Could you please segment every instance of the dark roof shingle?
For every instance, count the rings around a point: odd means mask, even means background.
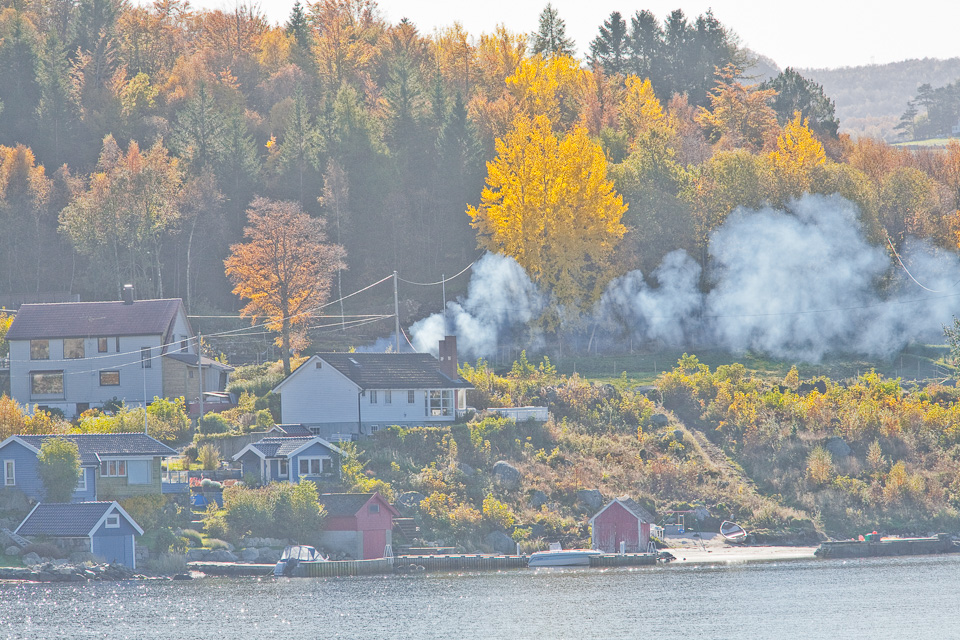
[[[472,385],[461,377],[450,378],[440,370],[440,362],[430,354],[414,353],[391,354],[387,353],[321,353],[316,355],[328,363],[363,389],[429,388],[433,389],[448,388],[472,388]]]
[[[648,511],[631,498],[624,496],[618,498],[619,502],[622,504],[643,522],[650,523],[655,523],[656,521],[655,517]]]
[[[373,496],[374,494],[369,493],[361,494],[332,493],[328,494],[321,494],[319,501],[323,506],[328,515],[333,517],[352,516],[356,515]]]
[[[121,301],[36,304],[26,304],[21,306],[6,336],[8,340],[44,339],[114,336],[157,335],[165,336],[182,304],[180,299],[137,300],[131,305]]]
[[[86,537],[95,525],[112,506],[114,502],[98,502],[62,503],[40,503],[15,532],[24,536],[31,536],[42,535],[64,537]]]
[[[32,435],[20,435],[16,437],[39,450],[43,443],[48,438],[62,437],[77,444],[82,466],[91,466],[99,464],[99,456],[118,456],[127,455],[150,456],[171,456],[176,454],[175,450],[168,446],[143,433],[117,433],[113,434],[70,434],[59,436],[54,434]]]

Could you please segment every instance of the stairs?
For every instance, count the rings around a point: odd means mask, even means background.
[[[403,553],[413,545],[415,538],[419,537],[420,529],[416,523],[414,518],[394,518],[393,523],[393,546],[396,553]]]
[[[0,528],[0,532],[7,536],[11,541],[22,549],[31,543],[24,538],[4,527],[5,528]]]

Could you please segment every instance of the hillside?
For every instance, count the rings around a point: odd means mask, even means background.
[[[956,81],[960,76],[960,57],[943,60],[924,58],[880,65],[872,65],[834,69],[797,69],[801,75],[823,86],[824,92],[836,103],[836,112],[841,124],[840,131],[857,137],[864,136],[894,141],[898,138],[894,128],[909,102],[916,94],[916,88],[925,83],[937,87]]]

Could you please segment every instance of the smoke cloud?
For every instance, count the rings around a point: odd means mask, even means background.
[[[493,355],[500,341],[508,339],[517,331],[524,330],[529,322],[539,316],[544,307],[544,298],[521,266],[512,258],[495,254],[487,254],[478,261],[473,269],[466,297],[461,300],[447,302],[446,314],[436,313],[415,323],[410,329],[413,344],[417,351],[437,354],[439,341],[446,335],[457,335],[458,353],[469,358]]]
[[[960,260],[952,253],[938,250],[923,240],[909,239],[900,255],[916,282],[891,258],[886,248],[869,244],[859,225],[856,206],[838,196],[807,195],[791,204],[789,212],[771,209],[735,211],[710,237],[708,269],[704,275],[696,261],[680,250],[669,253],[649,281],[637,270],[612,281],[595,307],[592,320],[613,336],[631,335],[637,342],[676,346],[713,346],[737,353],[753,350],[782,358],[814,362],[831,352],[890,358],[911,341],[942,340],[942,327],[960,312]],[[476,264],[466,299],[447,304],[447,328],[457,335],[461,351],[472,356],[491,356],[500,342],[538,316],[547,301],[514,260],[490,254]],[[434,351],[445,332],[442,314],[434,314],[411,327],[416,349]],[[709,293],[701,295],[701,278],[706,280]]]

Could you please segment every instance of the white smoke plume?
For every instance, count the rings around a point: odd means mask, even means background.
[[[512,258],[496,254],[487,254],[474,265],[465,299],[447,302],[446,314],[436,313],[415,323],[410,329],[413,345],[418,352],[437,353],[439,341],[446,335],[456,335],[458,340],[458,353],[465,357],[489,356],[495,352],[499,342],[519,328],[523,328],[540,314],[544,305],[544,299],[522,267]]]

